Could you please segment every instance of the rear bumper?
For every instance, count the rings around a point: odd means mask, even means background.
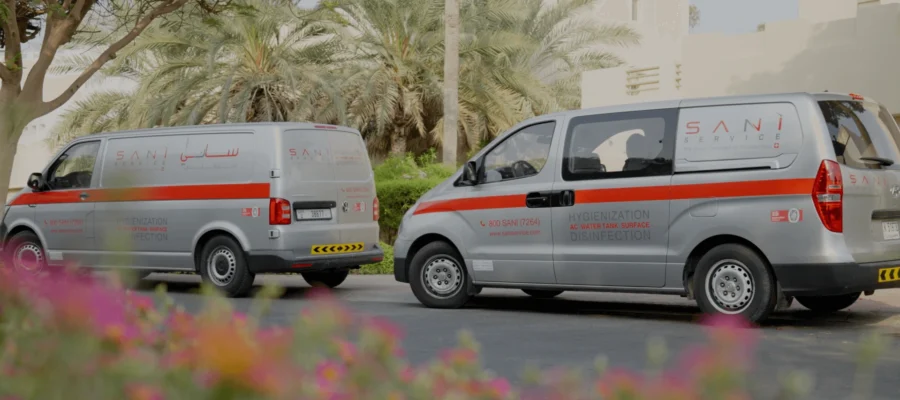
[[[785,294],[792,296],[820,296],[837,295],[874,290],[894,288],[900,288],[900,260],[886,262],[859,264],[854,263],[773,265],[774,272]]]
[[[309,256],[295,257],[292,252],[252,252],[248,254],[248,267],[253,274],[265,273],[298,273],[338,269],[342,269],[380,262],[384,257],[383,251],[378,245],[373,249],[361,252],[326,256]]]

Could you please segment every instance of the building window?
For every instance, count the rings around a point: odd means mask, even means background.
[[[639,0],[632,0],[631,8],[632,18],[633,22],[638,20]]]

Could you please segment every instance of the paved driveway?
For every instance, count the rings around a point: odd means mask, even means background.
[[[432,310],[421,307],[406,285],[394,282],[391,276],[351,276],[346,283],[334,291],[336,296],[357,312],[389,318],[406,330],[405,348],[411,361],[422,362],[436,356],[439,350],[454,345],[459,329],[471,330],[482,345],[485,366],[515,381],[526,365],[591,367],[597,354],[607,355],[612,365],[641,369],[645,366],[647,340],[653,336],[663,336],[673,354],[703,341],[703,330],[695,321],[699,312],[692,302],[678,297],[589,293],[566,293],[554,300],[534,300],[515,290],[486,290],[464,310]],[[900,337],[900,308],[895,300],[899,298],[890,291],[888,296],[880,295],[862,299],[848,311],[827,317],[814,316],[798,306],[777,315],[761,329],[762,339],[757,355],[757,375],[764,388],[773,389],[782,371],[800,369],[815,374],[815,399],[850,399],[855,369],[856,343],[861,334],[878,330]],[[274,303],[273,311],[264,322],[268,324],[288,324],[309,302],[304,299],[308,286],[297,276],[260,276],[256,283],[275,282],[287,288],[285,295]],[[895,343],[884,355],[877,369],[875,390],[877,399],[900,399],[900,343]],[[177,302],[192,311],[200,307],[200,297],[193,293],[197,288],[198,277],[178,275],[152,275],[144,285],[148,289],[158,282],[166,281]],[[247,310],[249,299],[232,300],[239,310]]]

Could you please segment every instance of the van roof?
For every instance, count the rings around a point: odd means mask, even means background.
[[[97,134],[80,137],[76,141],[84,139],[113,138],[141,135],[159,135],[163,134],[172,135],[184,135],[200,133],[207,133],[210,131],[225,133],[239,131],[245,131],[249,129],[257,130],[261,129],[272,128],[282,131],[292,129],[317,130],[333,130],[360,134],[358,130],[343,126],[324,124],[320,124],[301,122],[260,122],[258,123],[236,123],[220,124],[192,125],[168,127],[162,127],[121,131]]]
[[[539,121],[557,117],[574,116],[593,114],[600,114],[620,112],[629,112],[681,107],[697,107],[730,105],[748,103],[785,101],[810,101],[833,100],[854,100],[849,94],[826,92],[792,92],[785,93],[726,96],[699,98],[691,98],[619,105],[608,106],[557,112],[538,116],[522,123],[524,125]]]

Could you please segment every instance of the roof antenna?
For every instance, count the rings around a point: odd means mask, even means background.
[[[828,89],[825,89],[824,92],[827,92],[825,93],[829,92]]]

